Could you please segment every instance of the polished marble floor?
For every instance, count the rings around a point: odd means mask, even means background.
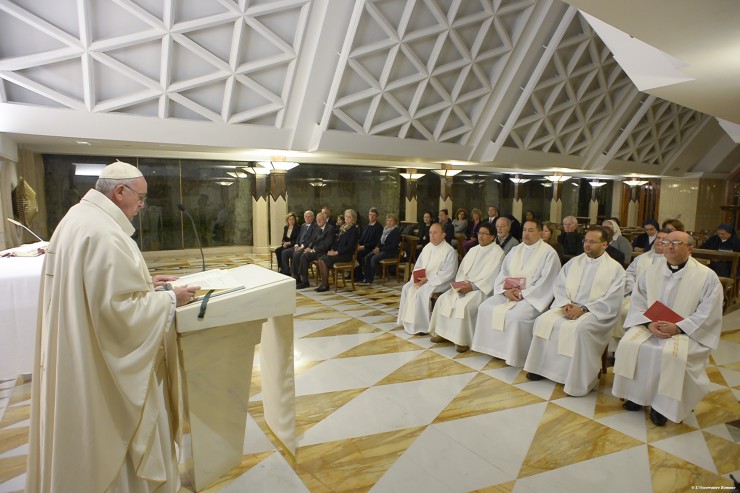
[[[561,385],[547,381],[529,382],[521,369],[508,367],[502,361],[473,352],[458,354],[450,343],[432,344],[428,337],[409,336],[395,324],[401,286],[389,284],[320,294],[310,290],[299,291],[295,318],[296,394],[298,448],[295,462],[282,453],[263,422],[258,366],[254,372],[242,463],[205,491],[234,492],[467,492],[669,492],[732,487],[731,473],[740,480],[740,329],[740,315],[727,315],[720,348],[713,353],[708,370],[712,390],[684,423],[655,427],[645,413],[626,412],[611,394],[611,367],[597,390],[580,399],[566,396]],[[30,383],[21,380],[0,382],[0,492],[21,491],[24,483],[29,419]],[[269,268],[267,256],[231,257],[222,262],[225,268],[251,259]],[[171,271],[173,263],[159,260],[155,266],[158,272]],[[184,475],[182,492],[191,492]]]

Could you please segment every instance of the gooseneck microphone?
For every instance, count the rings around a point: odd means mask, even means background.
[[[26,230],[27,231],[36,238],[40,241],[43,242],[44,240],[39,236],[31,230],[31,229],[24,225],[22,223],[11,218],[6,218],[7,221]]]
[[[201,254],[202,260],[202,271],[205,271],[206,269],[204,254],[199,238],[199,235],[196,227],[195,222],[192,216],[182,203],[179,203],[177,206],[179,210],[185,213],[189,218],[191,222],[193,229],[196,241]]]

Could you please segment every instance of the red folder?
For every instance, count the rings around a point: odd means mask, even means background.
[[[505,279],[503,288],[504,290],[516,288],[523,291],[526,287],[526,278],[522,277],[510,277]]]
[[[666,322],[677,323],[683,320],[683,318],[660,301],[655,301],[653,305],[643,314],[653,322],[663,321]]]
[[[426,277],[426,273],[425,269],[418,269],[420,270],[413,271],[413,277],[414,283],[418,283],[420,279]]]

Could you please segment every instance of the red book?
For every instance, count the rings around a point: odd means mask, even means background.
[[[420,279],[424,278],[426,277],[426,273],[425,269],[418,269],[420,270],[413,271],[413,277],[414,283],[418,283]]]
[[[526,287],[526,278],[522,277],[510,277],[505,279],[503,288],[504,290],[516,288],[523,291]]]
[[[653,322],[663,321],[666,322],[677,323],[683,320],[683,318],[660,301],[655,301],[653,305],[643,314]]]
[[[467,286],[467,282],[465,281],[453,281],[451,284],[452,289],[457,290],[461,289]]]

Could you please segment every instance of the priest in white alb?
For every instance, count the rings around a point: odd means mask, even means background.
[[[434,293],[443,292],[450,288],[450,284],[455,278],[457,267],[457,251],[445,241],[445,233],[437,222],[429,227],[430,244],[425,245],[416,262],[410,279],[403,287],[399,307],[397,323],[403,326],[405,331],[410,334],[423,334],[428,333],[429,329],[431,309],[431,297]]]
[[[117,162],[105,167],[94,187],[62,219],[50,240],[43,269],[36,351],[33,374],[26,491],[30,493],[47,492],[176,492],[180,486],[175,441],[180,431],[178,413],[180,407],[176,334],[171,326],[176,306],[183,305],[193,298],[197,286],[159,290],[172,276],[150,276],[142,254],[131,236],[135,231],[130,222],[146,201],[147,182],[137,168],[126,163]]]
[[[553,299],[553,287],[561,268],[559,258],[556,251],[541,239],[542,227],[540,221],[526,221],[523,226],[522,243],[514,247],[506,256],[496,282],[493,296],[484,302],[479,307],[472,347],[475,351],[491,355],[505,360],[509,366],[523,367],[530,347],[535,319],[549,307]]]
[[[620,312],[623,295],[625,276],[624,268],[604,252],[608,244],[608,233],[600,226],[590,226],[584,240],[584,253],[570,260],[559,273],[554,288],[554,300],[550,309],[535,319],[534,335],[524,367],[528,379],[535,380],[545,378],[564,384],[564,391],[570,396],[583,396],[598,386],[602,352],[607,346],[612,328]]]
[[[620,316],[614,326],[612,332],[612,336],[614,339],[611,344],[615,347],[619,340],[625,334],[624,322],[627,316],[630,306],[632,292],[638,277],[649,267],[655,263],[664,262],[662,241],[671,232],[668,230],[661,230],[656,233],[656,238],[650,250],[635,257],[626,270],[626,275],[624,296]]]
[[[681,422],[708,392],[710,383],[705,371],[711,351],[717,348],[721,334],[723,293],[721,284],[713,271],[689,256],[695,242],[689,234],[675,231],[662,240],[655,239],[663,244],[665,261],[651,265],[637,280],[625,326],[631,327],[621,340],[617,349],[612,394],[625,399],[624,409],[638,411],[644,406],[651,406],[650,417],[654,424],[664,426],[667,418],[675,422]],[[664,312],[653,316],[652,311],[645,313],[659,301],[677,316],[674,322],[666,321],[672,317]]]
[[[455,278],[455,286],[439,297],[433,310],[429,332],[432,336],[431,341],[436,343],[448,340],[454,343],[457,352],[464,352],[468,350],[472,341],[476,317],[480,303],[492,294],[495,280],[505,255],[502,249],[494,241],[495,229],[487,224],[481,224],[477,233],[478,245],[470,249],[462,261]]]

